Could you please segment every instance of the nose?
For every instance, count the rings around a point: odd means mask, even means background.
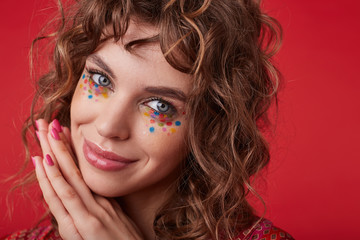
[[[131,132],[131,109],[125,99],[119,99],[113,98],[115,99],[106,99],[107,103],[103,107],[95,122],[96,127],[98,134],[105,138],[110,138],[120,140],[125,140],[130,138]]]

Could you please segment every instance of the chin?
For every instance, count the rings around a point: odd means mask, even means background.
[[[89,189],[94,193],[100,196],[107,197],[117,197],[120,195],[121,197],[121,193],[119,191],[119,189],[115,189],[112,186],[116,185],[114,184],[110,185],[109,183],[105,184],[98,181],[90,176],[90,179],[84,177],[84,180]]]

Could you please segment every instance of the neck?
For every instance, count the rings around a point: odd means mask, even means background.
[[[168,186],[165,189],[162,187],[156,189],[152,188],[147,192],[141,191],[143,192],[134,193],[130,195],[124,196],[118,199],[120,205],[123,210],[133,222],[134,222],[141,232],[146,240],[151,240],[155,239],[155,235],[153,227],[153,223],[155,218],[156,213],[159,209],[164,203],[170,195],[171,191]]]

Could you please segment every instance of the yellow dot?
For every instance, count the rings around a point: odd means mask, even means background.
[[[150,116],[149,113],[145,112],[144,115],[146,116]]]
[[[177,132],[176,131],[176,129],[172,128],[170,128],[170,132],[173,133]]]
[[[80,84],[80,88],[83,88],[83,84]]]
[[[104,93],[102,94],[104,98],[107,98],[108,96],[108,94],[106,93]]]

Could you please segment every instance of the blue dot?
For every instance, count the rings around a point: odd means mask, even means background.
[[[94,97],[91,95],[89,95],[88,98],[91,99]]]
[[[94,88],[98,88],[98,84],[93,85],[96,87]]]
[[[83,74],[82,78],[84,79],[85,78],[85,74]]]
[[[155,128],[154,127],[150,127],[149,130],[152,134],[155,130]]]
[[[176,121],[175,124],[176,126],[180,126],[181,124],[181,122],[180,121]]]
[[[155,115],[159,115],[159,112],[154,112]]]

